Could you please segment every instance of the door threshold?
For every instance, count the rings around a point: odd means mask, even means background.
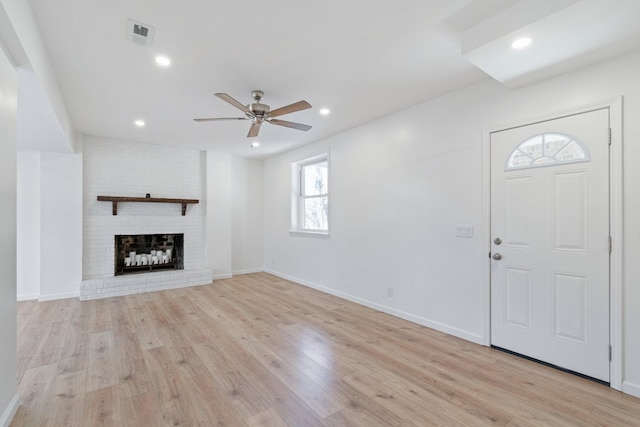
[[[508,354],[540,364],[578,377],[610,387],[610,383],[578,372],[574,371],[546,362],[500,347],[491,344],[491,348]]]

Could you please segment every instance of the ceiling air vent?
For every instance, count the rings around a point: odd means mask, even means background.
[[[145,46],[150,46],[152,41],[154,32],[154,28],[150,26],[133,20],[129,20],[128,23],[127,34],[127,38],[133,42]]]

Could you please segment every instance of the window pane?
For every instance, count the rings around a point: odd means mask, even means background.
[[[523,168],[544,166],[565,163],[588,161],[589,157],[586,148],[580,142],[560,133],[548,133],[534,136],[521,143],[511,154],[507,162],[506,170]]]
[[[559,134],[544,134],[544,154],[548,157],[552,157],[556,154],[569,143],[571,139],[565,135]]]
[[[584,159],[586,158],[586,154],[577,143],[573,141],[565,148],[555,156],[558,161],[567,161]]]
[[[303,191],[303,196],[310,196],[327,194],[328,176],[328,166],[326,161],[303,166],[301,177],[303,182],[301,186]]]
[[[328,198],[326,197],[314,197],[316,198],[304,199],[303,202],[303,229],[313,230],[328,231],[328,225],[327,216]]]
[[[518,149],[534,159],[541,157],[543,153],[542,151],[543,147],[542,134],[537,136],[529,139],[520,145]]]
[[[521,151],[516,149],[511,156],[508,162],[508,168],[514,168],[526,166],[533,164],[533,159]]]
[[[548,157],[540,157],[533,162],[534,165],[539,165],[551,163],[555,163],[556,160],[554,158]]]

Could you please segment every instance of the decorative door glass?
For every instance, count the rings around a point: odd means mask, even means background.
[[[569,163],[582,162],[589,161],[589,155],[585,146],[579,141],[567,135],[559,133],[542,133],[534,136],[526,140],[517,146],[510,155],[506,164],[505,170],[519,169],[546,166]]]

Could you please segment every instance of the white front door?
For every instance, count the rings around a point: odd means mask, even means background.
[[[609,135],[609,108],[598,110],[491,133],[491,344],[496,346],[604,381],[609,382]]]

